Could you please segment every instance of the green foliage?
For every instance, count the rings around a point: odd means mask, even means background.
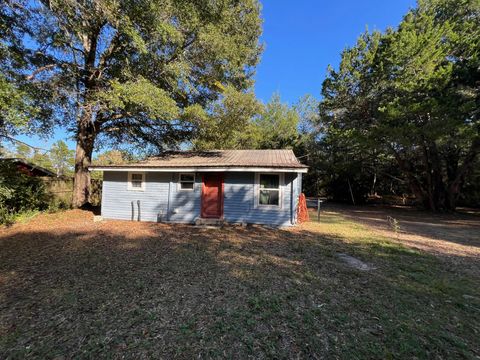
[[[59,139],[57,142],[53,144],[50,150],[49,155],[51,163],[51,167],[56,171],[57,176],[72,175],[73,171],[74,163],[74,150],[70,150],[65,142]]]
[[[375,32],[362,34],[354,47],[344,50],[338,71],[330,68],[327,78],[323,84],[323,99],[321,105],[321,123],[324,128],[323,144],[344,147],[349,155],[344,157],[343,164],[363,164],[377,172],[389,167],[388,162],[395,161],[401,177],[424,206],[432,210],[454,209],[466,180],[472,173],[473,164],[480,150],[480,122],[477,111],[480,100],[480,92],[478,87],[480,48],[480,9],[478,1],[466,0],[455,6],[453,2],[448,0],[420,1],[418,8],[407,14],[397,29],[390,29],[384,33]],[[382,165],[377,163],[378,158],[388,161]],[[393,178],[397,178],[397,174],[387,174]]]
[[[199,130],[193,143],[194,147],[198,149],[246,149],[256,147],[257,135],[256,126],[252,123],[251,119],[261,111],[261,106],[256,99],[254,94],[250,92],[237,91],[233,86],[227,86],[224,90],[222,98],[213,104],[208,116],[206,116],[203,125]]]
[[[52,213],[58,212],[64,210],[70,209],[71,205],[71,202],[61,198],[53,197],[48,203],[47,212]]]
[[[291,148],[301,150],[304,143],[311,134],[310,129],[313,123],[313,119],[319,117],[316,112],[317,102],[311,97],[304,97],[294,106],[283,103],[279,94],[274,94],[268,103],[264,105],[260,104],[251,92],[240,92],[231,87],[225,87],[222,99],[213,105],[204,121],[204,125],[197,135],[193,143],[195,148],[200,149],[280,149]]]
[[[108,150],[98,155],[94,161],[95,165],[116,165],[127,164],[134,160],[134,156],[126,151],[116,150]]]
[[[50,158],[49,153],[45,152],[41,152],[37,150],[36,149],[33,153],[33,157],[32,155],[30,159],[27,160],[34,164],[43,168],[49,169],[53,170],[53,167],[52,162]]]
[[[278,93],[273,95],[269,102],[265,106],[263,110],[258,117],[254,119],[254,124],[257,129],[257,147],[263,149],[278,149],[291,148],[295,146],[299,140],[299,133],[298,129],[300,118],[299,114],[294,107],[290,107],[286,104],[281,102],[281,98]]]
[[[55,97],[59,125],[66,126],[80,138],[88,132],[87,155],[91,155],[95,141],[126,145],[140,144],[160,148],[178,145],[197,131],[211,102],[218,99],[222,88],[231,87],[239,91],[247,89],[252,85],[253,68],[257,63],[261,49],[258,40],[261,31],[260,6],[257,0],[217,0],[209,2],[160,0],[116,1],[104,0],[86,3],[74,1],[36,1],[28,2],[24,10],[32,15],[26,25],[33,40],[23,45],[35,52],[37,59],[30,64],[33,68],[32,76],[44,89]],[[95,126],[91,129],[85,125],[91,122]],[[84,119],[78,123],[77,115]]]
[[[111,86],[105,93],[100,95],[101,103],[108,108],[113,109],[117,112],[134,113],[147,113],[149,117],[171,121],[179,117],[179,110],[174,100],[170,97],[166,91],[156,86],[145,78],[141,77],[132,81],[120,82],[116,79],[111,82]]]
[[[25,74],[29,71],[29,60],[35,61],[37,66],[43,66],[42,61],[38,62],[33,52],[26,48],[24,42],[30,33],[26,25],[31,14],[28,8],[28,0],[10,0],[0,3],[0,136],[4,137],[16,134],[20,132],[35,132],[43,133],[49,129],[49,119],[52,113],[45,99],[45,93],[33,82],[29,81]]]
[[[21,158],[26,160],[31,158],[32,157],[33,149],[29,146],[23,143],[19,143],[16,145],[15,152],[15,157]]]
[[[63,140],[59,140],[51,146],[50,151],[42,151],[30,147],[22,143],[18,143],[12,156],[20,158],[32,163],[33,164],[45,168],[54,172],[59,176],[70,176],[73,174],[74,160],[74,150],[70,150],[67,145]]]
[[[35,210],[42,210],[47,209],[49,198],[45,190],[44,184],[39,178],[28,176],[18,171],[16,166],[9,162],[4,161],[0,163],[0,223],[11,223],[15,217],[19,213]]]
[[[0,74],[0,131],[4,133],[11,133],[18,128],[23,127],[28,123],[28,119],[25,107],[26,101],[24,92],[16,87],[13,83],[8,81],[3,74]]]

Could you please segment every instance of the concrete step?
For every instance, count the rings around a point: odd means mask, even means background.
[[[199,217],[195,219],[195,225],[198,226],[216,226],[220,227],[226,224],[225,220],[224,219],[208,218],[201,218]]]

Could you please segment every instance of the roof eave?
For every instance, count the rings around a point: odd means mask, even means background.
[[[308,167],[305,166],[301,167],[257,166],[223,166],[225,167],[217,166],[212,167],[204,166],[174,167],[161,167],[147,166],[143,167],[139,166],[91,166],[88,170],[97,171],[130,171],[153,172],[202,172],[206,171],[213,172],[279,172],[302,173],[307,173]]]

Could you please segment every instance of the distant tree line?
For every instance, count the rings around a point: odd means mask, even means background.
[[[452,211],[459,204],[474,206],[480,204],[480,165],[478,157],[480,149],[480,2],[473,0],[420,0],[416,8],[407,13],[398,27],[384,32],[375,31],[362,34],[355,45],[343,51],[338,69],[330,67],[322,88],[322,98],[315,110],[314,100],[307,98],[292,107],[282,104],[277,94],[265,105],[257,108],[253,96],[248,105],[233,101],[230,105],[234,112],[224,111],[225,102],[213,111],[218,114],[209,130],[195,142],[197,146],[209,148],[220,147],[292,148],[311,168],[305,179],[305,191],[310,195],[322,195],[336,200],[363,203],[370,196],[381,195],[413,196],[419,205],[432,211]],[[257,113],[253,116],[245,116],[249,111]]]
[[[327,192],[334,196],[348,193],[345,189],[347,181],[354,187],[356,196],[364,197],[368,192],[410,192],[425,209],[454,211],[458,203],[478,205],[480,188],[479,177],[480,123],[480,3],[475,0],[420,0],[416,8],[407,13],[398,27],[382,33],[377,31],[362,33],[355,46],[345,49],[338,69],[329,68],[327,79],[323,82],[319,127],[322,139],[314,144],[310,164],[320,172],[325,171]]]
[[[58,176],[72,176],[74,167],[74,150],[69,149],[67,144],[63,140],[58,140],[52,145],[50,149],[39,149],[23,143],[17,143],[14,149],[10,150],[6,149],[0,149],[0,156],[7,158],[19,158],[38,166],[45,168],[53,172]]]

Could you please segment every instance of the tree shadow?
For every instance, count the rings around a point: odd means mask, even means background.
[[[376,229],[390,231],[392,230],[389,224],[389,217],[396,219],[399,224],[401,233],[417,237],[419,236],[432,240],[438,240],[469,247],[480,247],[480,216],[473,214],[458,213],[454,214],[436,214],[411,208],[360,206],[344,206],[336,204],[329,204],[324,207],[323,211],[331,211],[336,212],[348,219],[361,222]]]
[[[380,357],[388,353],[398,356],[420,356],[427,353],[436,356],[471,354],[478,350],[473,327],[479,313],[472,313],[472,300],[463,298],[464,292],[473,289],[468,278],[459,279],[459,271],[443,267],[437,258],[390,243],[353,242],[343,237],[330,234],[319,234],[308,228],[278,229],[255,226],[246,228],[230,226],[222,229],[207,229],[184,225],[109,221],[98,223],[78,219],[70,224],[60,224],[55,227],[11,229],[8,234],[0,234],[0,357],[7,357],[176,357],[186,358],[197,357],[303,357],[348,356],[354,348],[358,357]],[[336,254],[340,252],[350,254],[375,265],[377,271],[359,272],[338,261]],[[462,329],[453,327],[452,316],[466,323]],[[442,345],[446,338],[456,342]]]

